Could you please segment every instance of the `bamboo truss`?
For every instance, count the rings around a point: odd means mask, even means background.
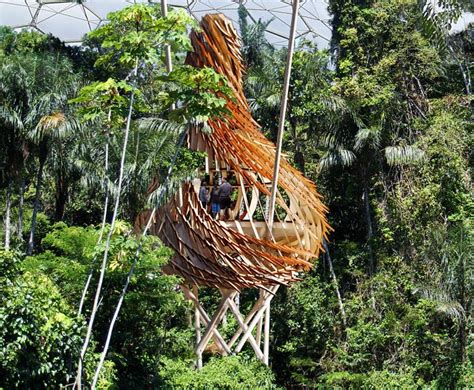
[[[249,106],[244,95],[242,78],[244,73],[238,36],[231,23],[222,14],[206,15],[201,22],[201,31],[190,33],[194,51],[188,55],[187,63],[199,67],[212,67],[227,78],[234,96],[226,102],[231,115],[224,118],[216,118],[208,122],[212,132],[206,135],[197,128],[190,128],[187,142],[190,149],[207,153],[206,165],[200,173],[210,175],[210,180],[233,176],[236,200],[227,222],[216,220],[200,203],[198,197],[200,182],[185,183],[177,195],[157,213],[151,232],[159,236],[163,242],[175,250],[175,254],[166,271],[181,276],[190,284],[237,290],[250,287],[266,288],[276,285],[286,285],[297,280],[299,272],[309,271],[322,246],[322,241],[329,229],[325,215],[327,210],[323,204],[314,184],[282,158],[279,170],[278,189],[276,199],[277,207],[272,232],[268,228],[268,209],[265,205],[270,195],[275,157],[275,145],[263,136],[259,126],[252,117]],[[141,217],[144,221],[149,216],[145,213]]]

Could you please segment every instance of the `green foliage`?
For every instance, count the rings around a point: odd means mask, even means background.
[[[270,370],[246,356],[212,357],[199,372],[195,370],[190,306],[176,290],[177,278],[162,275],[161,269],[172,254],[155,239],[147,237],[118,320],[98,387],[103,388],[276,388],[276,380],[285,387],[390,389],[395,388],[470,388],[474,386],[473,287],[472,104],[470,79],[473,69],[472,27],[450,37],[446,35],[465,2],[456,0],[433,3],[413,0],[330,0],[333,35],[331,54],[302,39],[294,55],[283,148],[292,162],[307,175],[316,179],[334,229],[329,244],[335,275],[328,268],[327,258],[291,287],[280,289],[272,304]],[[139,212],[171,192],[203,166],[205,154],[180,148],[170,181],[147,197],[149,184],[164,181],[176,152],[176,143],[188,123],[207,133],[209,120],[227,120],[226,98],[232,94],[226,80],[210,68],[196,69],[182,64],[189,46],[188,29],[197,26],[188,14],[173,11],[163,19],[157,5],[136,4],[116,12],[78,48],[69,48],[54,38],[33,32],[0,28],[0,206],[4,211],[6,187],[11,182],[13,244],[19,251],[0,252],[0,387],[60,387],[71,382],[84,329],[82,318],[75,318],[84,283],[91,269],[94,285],[105,244],[97,244],[105,190],[115,199],[123,132],[132,94],[134,98],[119,216],[111,241],[110,256],[94,336],[85,364],[85,380],[93,374],[113,311],[139,242],[131,227]],[[265,38],[265,28],[273,22],[251,22],[243,5],[239,10],[246,73],[245,90],[254,116],[271,139],[275,137],[287,50],[273,48]],[[19,253],[30,229],[36,178],[42,178],[34,255],[26,258]],[[218,292],[203,288],[199,295],[209,312],[219,304]],[[18,232],[20,183],[25,179],[22,232]],[[171,45],[174,70],[168,74],[164,62],[164,45]],[[252,291],[241,291],[240,302],[243,313],[256,294]],[[227,337],[237,327],[234,319],[220,330]],[[83,317],[90,316],[91,295],[86,296]],[[105,143],[108,147],[108,164],[105,168]],[[334,295],[337,284],[342,299]],[[346,310],[343,323],[340,305]]]
[[[24,268],[34,274],[40,273],[48,276],[61,290],[63,296],[69,303],[72,307],[76,307],[89,269],[89,265],[92,259],[95,245],[96,245],[98,234],[97,230],[92,228],[70,227],[61,222],[54,225],[49,233],[42,239],[41,246],[43,251],[35,256],[28,257],[23,263]]]
[[[213,358],[198,371],[192,368],[193,363],[190,361],[164,359],[160,371],[160,387],[167,388],[198,389],[276,389],[278,388],[274,382],[274,377],[270,370],[257,360],[241,355],[222,358]]]
[[[183,10],[172,10],[166,18],[161,17],[158,5],[142,4],[136,4],[108,14],[107,18],[109,22],[90,33],[90,38],[98,40],[106,51],[97,60],[96,65],[104,65],[110,67],[118,62],[130,68],[134,67],[138,61],[143,61],[147,64],[156,64],[162,61],[160,57],[165,44],[170,45],[174,52],[190,49],[190,41],[187,34],[188,28],[196,25],[195,20]]]
[[[52,225],[49,217],[41,212],[37,214],[36,224],[35,243],[35,247],[41,244],[41,240],[50,232]],[[23,236],[27,238],[31,228],[31,212],[29,209],[25,214],[25,223],[23,227]]]
[[[220,75],[213,69],[207,67],[200,69],[185,65],[175,69],[167,75],[162,77],[161,80],[166,81],[169,87],[168,92],[162,92],[162,98],[166,107],[179,101],[183,102],[182,106],[175,110],[172,116],[180,122],[187,121],[194,118],[198,122],[205,122],[214,116],[221,119],[231,112],[225,107],[226,101],[223,96],[230,96],[232,92],[225,77]]]
[[[346,338],[339,341],[332,348],[332,353],[324,359],[322,363],[326,372],[334,370],[335,374],[323,375],[323,380],[345,379],[366,381],[366,373],[373,371],[381,371],[398,372],[400,368],[409,369],[411,380],[418,384],[429,383],[436,376],[448,375],[451,369],[449,362],[450,355],[449,332],[445,322],[450,320],[438,317],[435,303],[428,300],[415,300],[413,294],[413,276],[409,273],[409,268],[398,259],[389,259],[375,276],[358,285],[358,291],[346,298],[345,304],[348,317],[348,326],[346,330]],[[353,378],[350,373],[358,373]],[[336,374],[343,371],[345,374]]]
[[[384,370],[382,371],[372,371],[365,374],[356,374],[344,371],[326,374],[321,377],[322,383],[316,388],[327,389],[325,388],[338,389],[356,388],[367,389],[418,389],[423,386],[423,382],[417,382],[413,377],[411,373],[401,373]]]
[[[135,88],[123,81],[118,81],[111,78],[104,82],[96,82],[82,88],[76,98],[70,100],[71,103],[75,103],[83,105],[79,108],[78,112],[82,117],[84,121],[92,121],[99,120],[106,123],[111,127],[115,127],[123,125],[128,107],[128,98],[124,96],[129,94]],[[135,89],[135,93],[139,95],[139,91]]]
[[[307,275],[302,282],[294,285],[278,297],[274,306],[272,314],[274,318],[286,318],[283,322],[278,321],[275,325],[274,333],[276,342],[275,347],[275,356],[278,360],[274,364],[279,377],[290,375],[294,382],[303,385],[311,384],[307,378],[319,373],[318,361],[320,357],[320,351],[325,348],[325,344],[332,335],[331,328],[335,324],[330,300],[329,287],[322,282],[320,277]]]
[[[6,293],[6,290],[14,284],[15,279],[21,271],[21,254],[13,251],[6,251],[2,250],[0,260],[1,260],[0,267],[0,285],[2,293]]]
[[[468,122],[469,110],[465,98],[457,99],[450,97],[440,101],[436,100],[432,102],[432,113],[427,122],[423,123],[421,130],[423,132],[418,141],[419,146],[425,153],[425,163],[405,170],[405,180],[399,183],[389,198],[391,219],[393,225],[389,226],[402,238],[404,237],[412,242],[416,239],[423,239],[429,227],[433,228],[447,220],[454,221],[466,220],[472,213],[473,203],[469,194],[472,186],[470,177],[467,173],[469,169],[469,152],[472,148],[472,141],[468,135],[470,128]]]
[[[117,324],[115,340],[108,359],[108,367],[103,374],[103,381],[111,386],[116,383],[122,383],[126,386],[144,386],[153,382],[157,374],[156,368],[163,357],[173,358],[190,356],[190,342],[192,335],[185,322],[185,313],[189,309],[182,296],[176,293],[175,288],[177,282],[176,278],[163,275],[160,269],[170,257],[170,251],[162,246],[155,237],[147,237],[142,243],[142,253],[123,305],[123,312]],[[96,245],[99,232],[97,228],[68,227],[63,223],[57,223],[41,244],[44,251],[25,260],[23,264],[31,275],[39,275],[42,281],[46,274],[61,290],[63,297],[71,307],[77,307],[89,269],[93,267],[95,278],[99,267],[98,262],[92,263],[93,258],[103,256],[104,244]],[[117,299],[139,243],[128,224],[117,220],[110,247],[110,261],[104,284],[106,285],[108,294],[104,295],[102,306],[97,318],[98,340],[103,339]],[[98,354],[92,352],[88,357],[92,369]],[[85,306],[86,314],[90,309],[90,298]],[[86,375],[91,375],[94,371],[86,371]]]
[[[0,252],[2,270],[6,264],[9,269],[7,274],[2,276],[0,307],[0,353],[2,386],[11,387],[33,387],[41,384],[45,387],[54,388],[64,385],[70,380],[72,372],[71,359],[78,351],[81,344],[82,322],[74,318],[69,307],[56,286],[47,276],[23,272],[18,269],[14,279],[12,279],[12,263],[18,262],[11,253]],[[5,283],[6,275],[10,283]]]

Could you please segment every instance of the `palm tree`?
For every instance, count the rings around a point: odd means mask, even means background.
[[[430,244],[423,254],[427,261],[438,272],[433,272],[433,276],[438,276],[428,285],[420,286],[415,290],[421,297],[434,302],[439,313],[453,320],[457,326],[458,338],[458,350],[460,361],[465,362],[468,335],[473,332],[467,327],[472,325],[472,320],[474,297],[474,260],[473,251],[474,241],[468,226],[459,223],[453,226],[443,226],[431,231]]]
[[[240,4],[238,9],[239,25],[243,45],[242,48],[242,54],[246,68],[259,67],[263,66],[266,59],[272,56],[275,50],[273,46],[267,41],[265,34],[267,27],[273,22],[274,18],[264,22],[260,19],[249,25],[247,20],[247,16],[251,16],[244,5]]]
[[[62,142],[71,134],[79,129],[79,123],[67,109],[68,99],[73,96],[77,88],[77,79],[68,60],[62,58],[45,55],[35,58],[35,67],[33,77],[38,86],[25,122],[25,129],[29,139],[37,149],[38,159],[38,170],[36,175],[35,194],[30,234],[28,242],[27,254],[31,255],[34,248],[34,239],[36,227],[36,220],[40,205],[41,191],[44,170],[47,159],[52,149],[57,149],[58,154],[63,146]]]
[[[329,114],[331,121],[320,139],[321,146],[326,150],[319,162],[320,171],[328,170],[335,166],[355,168],[362,191],[363,210],[366,228],[366,242],[369,259],[369,273],[374,274],[376,265],[372,242],[374,234],[373,214],[370,197],[370,187],[372,178],[379,173],[383,175],[385,171],[385,166],[392,167],[399,167],[419,161],[423,156],[423,152],[418,147],[408,144],[406,138],[398,136],[396,132],[392,131],[383,114],[378,122],[371,125],[366,125],[357,112],[346,100],[335,97],[336,104],[332,107],[327,107],[330,111],[336,107],[336,112]]]
[[[30,93],[30,86],[28,82],[27,72],[22,65],[21,59],[16,56],[12,55],[1,64],[0,71],[0,126],[2,129],[0,136],[3,160],[0,163],[0,170],[2,174],[1,182],[6,183],[6,204],[4,224],[5,224],[5,249],[8,250],[10,246],[11,230],[11,199],[14,185],[23,169],[24,164],[27,154],[27,146],[23,136],[24,124],[23,122],[28,108],[28,104]]]
[[[19,225],[21,233],[23,211],[22,207],[25,179],[17,180],[23,171],[27,155],[38,156],[38,168],[36,178],[36,191],[28,250],[31,255],[34,244],[34,234],[36,226],[36,218],[40,203],[41,186],[46,162],[50,151],[61,144],[52,142],[55,138],[62,141],[66,135],[75,126],[70,114],[66,112],[67,100],[77,85],[77,78],[70,63],[59,51],[51,52],[37,46],[37,37],[32,33],[23,33],[27,35],[24,42],[12,47],[12,53],[6,56],[0,68],[0,124],[6,131],[2,132],[3,145],[6,150],[3,171],[8,173],[7,178],[8,199],[10,199],[12,186],[15,182],[20,182],[20,200]],[[9,218],[6,218],[6,245],[10,234]],[[11,202],[7,202],[6,216],[9,216]]]

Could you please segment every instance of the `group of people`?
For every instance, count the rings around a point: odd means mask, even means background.
[[[229,212],[231,205],[232,185],[228,182],[227,178],[223,177],[222,182],[220,186],[215,181],[212,189],[210,195],[207,188],[207,184],[205,181],[201,183],[199,194],[199,199],[201,203],[206,210],[208,209],[208,205],[210,204],[210,212],[213,218],[219,217],[220,220],[229,220]]]

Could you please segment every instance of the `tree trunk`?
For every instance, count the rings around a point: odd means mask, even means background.
[[[325,256],[327,260],[331,276],[336,293],[337,298],[343,324],[344,328],[345,329],[347,325],[346,316],[346,315],[342,299],[338,285],[337,279],[334,271],[328,245],[325,239],[323,239],[323,245],[325,252]]]
[[[466,360],[466,346],[467,342],[466,337],[466,319],[465,317],[469,311],[469,307],[466,304],[467,299],[466,298],[465,272],[465,267],[464,252],[461,255],[461,261],[460,290],[460,304],[464,310],[465,315],[461,318],[459,326],[459,334],[460,354],[460,358],[463,364]]]
[[[364,182],[363,192],[364,210],[367,228],[367,246],[369,254],[369,274],[373,275],[375,271],[375,260],[372,246],[373,232],[373,224],[371,214],[371,210],[369,196],[369,191],[367,173],[364,169],[363,184]]]
[[[364,209],[365,219],[367,226],[367,249],[369,253],[369,274],[373,275],[375,271],[375,261],[374,252],[372,246],[372,239],[374,235],[374,232],[372,220],[372,215],[370,207],[369,192],[369,185],[366,174],[364,176],[364,191],[363,195],[364,201]]]
[[[34,247],[34,237],[36,228],[37,216],[38,211],[40,204],[41,189],[44,166],[46,161],[48,151],[47,148],[47,141],[43,140],[40,144],[39,167],[37,177],[35,197],[32,217],[31,224],[30,237],[29,237],[27,253],[28,255],[32,255]]]
[[[294,146],[294,162],[296,166],[303,174],[304,176],[305,172],[305,160],[304,153],[302,149],[302,145],[297,133],[297,122],[293,120],[290,120],[291,132],[293,138]],[[289,111],[292,110],[290,106]]]
[[[304,154],[302,150],[301,143],[300,141],[296,141],[296,152],[295,150],[294,160],[296,165],[303,175],[305,175],[305,158]]]
[[[65,174],[62,169],[58,173],[56,179],[55,203],[55,221],[60,221],[63,219],[64,215],[65,206],[67,198],[67,181],[65,177]]]
[[[21,243],[23,239],[23,212],[24,196],[26,181],[24,177],[23,177],[21,181],[20,188],[19,201],[18,222],[18,236]]]
[[[448,43],[448,47],[451,54],[453,58],[456,62],[457,63],[463,78],[464,85],[466,92],[467,95],[470,96],[472,92],[472,85],[470,72],[469,65],[466,61],[467,57],[465,53],[461,53],[465,55],[461,57],[463,59],[459,59],[459,58],[456,53],[452,46]]]
[[[119,171],[118,185],[112,218],[110,224],[110,229],[107,235],[104,253],[97,286],[87,330],[83,345],[81,351],[78,363],[78,370],[75,385],[77,389],[81,389],[82,373],[82,366],[92,333],[93,326],[97,312],[107,265],[111,240],[115,225],[119,209],[123,178],[125,161],[130,129],[133,110],[133,106],[135,97],[135,90],[132,90],[125,130],[124,139],[122,147],[121,157]],[[137,75],[138,65],[135,65],[134,72],[135,78]],[[99,371],[103,363],[103,359],[99,363]],[[99,378],[94,377],[95,384]],[[91,389],[95,388],[94,382]]]
[[[10,178],[9,177],[6,195],[6,205],[4,222],[5,238],[5,249],[7,252],[10,248],[11,226],[11,201],[12,183],[12,179]]]

